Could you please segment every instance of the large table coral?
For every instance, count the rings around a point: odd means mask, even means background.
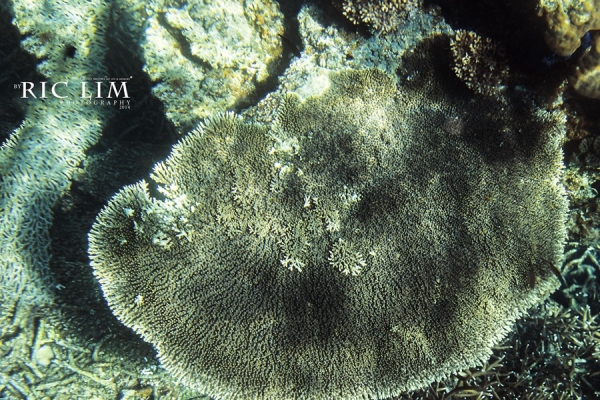
[[[303,100],[292,94],[286,98],[271,126],[246,123],[234,114],[219,114],[185,137],[152,175],[161,196],[152,198],[146,182],[123,188],[100,214],[90,234],[90,255],[96,276],[115,315],[155,345],[165,366],[182,380],[217,398],[387,398],[485,361],[516,318],[559,285],[552,272],[561,262],[566,203],[560,181],[563,117],[539,108],[518,91],[505,93],[501,99],[472,99],[472,95],[445,83],[432,63],[440,48],[425,46],[404,61],[411,79],[398,86],[392,77],[378,70],[348,71],[329,75],[324,93]]]

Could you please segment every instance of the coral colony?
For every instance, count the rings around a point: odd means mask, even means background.
[[[157,165],[152,175],[164,200],[150,198],[147,181],[123,188],[100,214],[90,234],[90,255],[94,271],[116,316],[157,347],[163,365],[189,385],[218,398],[387,398],[443,378],[454,372],[481,364],[520,314],[553,291],[559,283],[548,265],[558,267],[562,257],[566,200],[559,184],[563,117],[537,108],[515,92],[501,101],[480,101],[476,104],[443,89],[433,68],[437,45],[417,52],[425,57],[405,61],[424,75],[398,91],[392,77],[377,69],[330,74],[324,93],[302,100],[295,94],[288,95],[270,127],[248,124],[230,113],[211,118],[177,144],[167,162]],[[445,132],[446,118],[464,119],[462,131]]]
[[[600,177],[600,118],[595,114],[600,96],[600,0],[534,0],[526,7],[519,1],[482,0],[475,8],[445,0],[337,0],[309,5],[287,0],[139,1],[129,0],[8,0],[0,3],[0,56],[5,71],[0,78],[0,236],[0,398],[243,399],[437,399],[461,397],[508,399],[600,397],[599,283],[600,217],[597,194]],[[513,32],[522,40],[506,39]]]

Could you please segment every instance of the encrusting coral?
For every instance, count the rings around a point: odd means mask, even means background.
[[[559,55],[564,56],[568,56],[574,53],[581,44],[581,39],[588,31],[600,29],[600,0],[540,0],[539,5],[539,14],[545,18],[548,27],[545,36],[546,42],[549,48]]]
[[[573,88],[577,93],[589,98],[600,99],[600,32],[594,32],[592,35],[592,41],[591,46],[579,60],[576,70],[570,81]]]
[[[422,386],[459,370],[482,363],[520,315],[559,285],[552,271],[561,261],[566,203],[560,182],[563,117],[538,108],[520,92],[505,93],[501,101],[485,98],[475,102],[444,85],[432,61],[440,51],[434,46],[413,52],[402,68],[412,68],[411,79],[397,88],[393,78],[379,70],[348,71],[330,74],[325,92],[302,100],[293,94],[286,98],[272,126],[245,123],[233,114],[218,114],[185,137],[152,175],[161,196],[153,198],[145,181],[122,189],[99,215],[89,235],[91,262],[111,308],[118,318],[156,346],[163,365],[187,383],[217,398],[385,398]]]
[[[548,28],[545,34],[546,42],[549,48],[559,55],[564,56],[570,56],[580,47],[582,38],[588,31],[591,35],[591,47],[579,60],[575,74],[570,79],[571,85],[576,92],[586,97],[600,99],[600,35],[596,30],[600,29],[600,0],[540,0],[539,14],[545,17]]]

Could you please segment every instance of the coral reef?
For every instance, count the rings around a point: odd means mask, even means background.
[[[156,166],[152,177],[164,199],[151,198],[145,181],[122,189],[100,214],[90,233],[90,258],[113,313],[155,346],[164,365],[185,382],[215,397],[314,398],[390,397],[484,361],[518,316],[557,288],[553,270],[561,261],[566,202],[559,184],[563,119],[557,114],[541,110],[515,91],[501,100],[473,102],[444,86],[435,66],[441,37],[420,47],[403,61],[412,78],[398,89],[392,78],[379,70],[349,71],[327,75],[326,89],[318,96],[287,95],[272,125],[247,124],[231,113],[216,116],[182,139],[167,161]]]
[[[321,22],[325,17],[323,11],[313,6],[303,6],[298,15],[299,29],[304,48],[301,57],[293,61],[283,75],[279,77],[279,85],[277,90],[271,93],[254,107],[244,110],[242,114],[247,119],[268,125],[275,117],[276,112],[286,93],[294,92],[302,97],[319,94],[326,88],[327,76],[330,70],[377,68],[391,74],[395,74],[405,53],[412,50],[416,45],[427,37],[443,34],[451,34],[452,28],[429,13],[417,13],[407,20],[402,29],[410,34],[387,35],[382,37],[375,36],[367,39],[346,32],[332,25],[324,27]]]
[[[565,171],[564,184],[567,189],[569,200],[569,216],[567,225],[571,241],[579,243],[584,246],[597,246],[600,241],[600,226],[597,222],[600,221],[600,211],[598,208],[598,201],[597,182],[600,181],[600,173],[597,167],[589,168],[582,167],[581,162],[589,162],[590,158],[597,162],[600,151],[591,154],[586,151],[585,147],[592,143],[600,142],[597,138],[588,137],[581,141],[579,151],[581,151],[583,160],[579,160],[568,165]]]
[[[146,15],[141,46],[145,63],[144,69],[156,84],[152,92],[165,103],[167,117],[183,132],[189,131],[200,119],[211,114],[214,110],[231,108],[238,103],[246,100],[273,73],[275,64],[281,54],[282,48],[280,35],[283,31],[283,18],[276,1],[259,1],[221,0],[208,2],[204,1],[191,1],[183,3],[168,0],[146,3]]]
[[[411,10],[419,9],[422,5],[422,0],[343,0],[342,7],[344,15],[354,24],[364,24],[370,27],[373,31],[385,34],[395,30],[399,24],[406,20]]]
[[[85,309],[91,305],[75,297],[83,291],[94,292],[95,288],[80,280],[64,282],[69,276],[65,271],[86,269],[85,248],[81,246],[85,261],[53,257],[52,262],[61,265],[53,277],[48,270],[51,246],[48,231],[53,225],[57,231],[63,228],[53,218],[55,202],[72,201],[72,197],[60,198],[82,189],[77,177],[85,172],[89,160],[84,157],[103,131],[101,147],[114,145],[111,141],[120,140],[150,123],[144,112],[152,97],[149,92],[134,98],[141,101],[131,113],[120,112],[117,118],[109,108],[67,106],[51,98],[41,101],[22,101],[24,107],[13,116],[3,115],[3,123],[13,131],[26,116],[16,133],[1,132],[0,169],[1,181],[0,210],[4,216],[0,235],[1,269],[0,282],[1,290],[0,315],[4,327],[1,337],[2,351],[0,397],[16,398],[77,395],[85,397],[107,398],[135,391],[136,384],[119,374],[123,352],[108,360],[86,358],[97,344],[92,341],[79,342],[75,368],[86,373],[73,372],[66,364],[58,366],[53,362],[48,366],[52,371],[33,371],[27,366],[36,361],[29,356],[40,350],[32,341],[40,324],[55,324],[76,313],[92,315],[95,309]],[[2,51],[3,66],[8,66],[1,78],[8,88],[23,68],[20,46],[38,58],[38,70],[47,76],[19,79],[36,83],[35,95],[40,95],[39,81],[47,81],[49,86],[58,81],[68,80],[76,85],[88,77],[101,77],[120,71],[115,76],[128,76],[134,67],[130,62],[134,57],[144,58],[142,43],[145,39],[146,19],[154,17],[152,4],[122,1],[109,4],[58,2],[48,5],[17,1],[0,4],[7,21],[14,14],[14,24],[24,36]],[[363,53],[355,54],[354,63],[360,64],[361,54],[377,61],[378,55],[385,55],[392,61],[397,55],[371,41]],[[275,14],[265,25],[274,24],[273,37],[264,38],[263,43],[271,44],[281,18],[272,3],[256,2],[255,11],[266,7]],[[163,373],[159,379],[154,374],[139,380],[155,387],[154,395],[165,395],[160,386],[170,379]],[[110,182],[101,189],[88,194],[88,201],[106,190],[123,171],[119,171],[101,178]],[[56,304],[57,299],[71,296],[78,302],[77,310],[65,310],[63,304]],[[200,92],[198,98],[187,97],[191,104],[212,102],[211,92]],[[79,326],[75,329],[70,326],[70,339],[77,340],[81,332],[97,328]],[[54,359],[70,362],[70,356],[53,347]],[[121,53],[118,68],[113,62],[108,69],[105,63],[116,51]],[[430,25],[419,25],[424,36],[431,27],[430,17],[417,20]],[[405,47],[417,41],[419,35],[400,38]],[[99,385],[93,376],[115,381],[115,385]],[[315,24],[312,35],[319,31],[322,39],[328,34]],[[190,116],[187,109],[180,115],[171,116],[176,120]],[[122,368],[133,373],[138,366],[130,365]],[[244,73],[244,65],[241,72],[233,68],[225,74]],[[216,99],[214,105],[224,107],[228,105]],[[41,305],[43,309],[35,318],[31,317]],[[27,317],[14,318],[14,310]],[[185,47],[186,40],[180,40],[175,45]],[[255,25],[264,24],[258,14]],[[129,117],[123,125],[114,121]],[[68,213],[73,211],[71,207],[61,204]],[[11,31],[2,25],[3,35]],[[89,220],[82,223],[82,227],[92,224]],[[87,202],[78,207],[90,208]],[[44,350],[48,361],[48,346]],[[52,314],[57,320],[48,321]],[[222,82],[215,78],[216,85]]]
[[[454,37],[451,41],[451,49],[453,61],[453,69],[457,77],[463,81],[467,86],[476,93],[491,96],[495,95],[504,85],[509,72],[503,48],[491,39],[482,37],[471,31],[457,30]]]
[[[164,85],[165,94],[154,91],[168,110],[182,110],[182,114],[168,113],[181,133],[197,121],[188,107],[202,115],[256,101],[250,93],[262,84],[255,81],[238,84],[231,77],[248,76],[252,63],[224,69],[192,54],[193,34],[176,18],[194,15],[190,2],[140,2],[129,0],[106,2],[55,1],[49,2],[13,0],[0,2],[2,107],[0,111],[0,212],[3,217],[0,233],[0,398],[21,399],[48,398],[192,399],[209,398],[181,386],[161,366],[151,348],[118,323],[106,306],[88,265],[86,234],[101,206],[116,189],[146,176],[151,165],[165,157],[170,147],[164,136],[174,132],[164,113],[149,88]],[[528,316],[519,320],[505,341],[493,348],[492,358],[481,366],[458,372],[424,390],[400,395],[402,399],[429,399],[472,396],[509,399],[536,398],[598,398],[598,389],[598,280],[599,216],[597,202],[599,152],[597,123],[591,117],[596,108],[592,100],[591,110],[579,110],[578,129],[568,132],[575,140],[563,181],[570,197],[568,258],[562,272],[567,284]],[[303,98],[322,94],[328,85],[330,69],[376,67],[393,74],[399,69],[402,86],[420,77],[419,69],[405,70],[401,60],[419,41],[435,32],[451,32],[444,20],[414,8],[408,20],[394,20],[386,34],[364,38],[333,23],[316,6],[304,6],[298,16],[302,53],[280,77],[280,88],[255,107],[243,111],[244,119],[269,125],[292,90]],[[21,100],[13,84],[24,81],[36,83],[35,95],[40,95],[39,82],[47,81],[49,86],[66,78],[74,82],[96,76],[129,76],[133,69],[135,85],[148,85],[134,95],[135,108],[127,113],[91,107],[65,107],[48,97],[45,101]],[[369,273],[371,255],[343,237],[330,240],[331,251],[323,255],[323,264],[346,280],[360,279]],[[164,77],[195,72],[178,69],[179,61],[197,68],[197,87],[185,87],[185,78],[168,82],[157,76],[151,80],[142,70],[146,55],[161,52],[148,45],[149,26],[155,23],[172,46],[164,59]],[[256,1],[237,22],[250,24],[257,39],[268,48],[277,39],[282,17],[273,1]],[[440,127],[449,135],[460,135],[470,128],[459,111],[465,104],[458,102]],[[139,151],[135,140],[164,147],[159,151]],[[284,259],[289,267],[300,266],[303,275],[312,273],[310,268]],[[295,21],[295,13],[286,15],[286,31]],[[251,8],[262,10],[270,17],[263,21]],[[534,37],[515,28],[515,37]],[[261,25],[271,32],[268,37],[260,37]],[[118,145],[123,156],[108,156]],[[389,15],[372,14],[385,24]],[[441,110],[435,101],[425,111]],[[226,38],[228,33],[215,30],[217,38]],[[586,71],[593,71],[593,63],[585,63]],[[167,94],[167,85],[180,96]],[[592,2],[569,2],[580,7]],[[23,36],[6,38],[18,30]],[[283,273],[295,273],[278,264]],[[439,60],[438,65],[448,66],[448,60]],[[431,91],[432,98],[439,99],[438,91]],[[329,228],[335,228],[336,220],[330,219]],[[223,94],[219,85],[232,89]],[[38,63],[38,73],[28,66]],[[159,118],[148,118],[147,109]],[[242,2],[228,2],[234,9]],[[531,87],[521,93],[532,95]]]
[[[539,15],[544,17],[546,21],[547,27],[545,34],[546,44],[557,54],[563,56],[568,56],[574,53],[581,43],[581,39],[587,31],[600,29],[600,0],[540,0],[539,5]]]
[[[579,60],[578,65],[574,74],[571,78],[570,82],[574,90],[581,95],[589,98],[600,99],[600,32],[595,32],[591,34],[592,40],[591,46]]]

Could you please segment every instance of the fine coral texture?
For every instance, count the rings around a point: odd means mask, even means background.
[[[72,108],[51,99],[46,101],[29,95],[25,110],[27,117],[0,148],[0,214],[2,218],[0,229],[0,311],[17,299],[23,303],[50,303],[49,291],[53,283],[47,266],[50,258],[48,232],[52,222],[52,206],[69,188],[70,180],[77,166],[85,157],[85,151],[96,142],[101,133],[101,127],[111,113],[105,109],[88,107]],[[49,87],[54,83],[88,76],[103,75],[107,72],[101,58],[105,50],[106,17],[109,8],[102,1],[86,1],[75,13],[72,6],[61,2],[46,3],[42,1],[16,2],[12,5],[13,22],[25,36],[20,45],[39,59],[38,72],[46,77]],[[77,50],[74,57],[66,56],[64,52],[68,45]],[[8,12],[2,4],[0,12]]]
[[[441,84],[432,60],[441,49],[424,47],[405,60],[404,68],[412,69],[412,79],[398,88],[393,78],[380,70],[348,71],[329,75],[330,87],[320,95],[301,100],[294,94],[288,95],[271,127],[247,123],[233,114],[218,114],[185,137],[153,174],[161,198],[152,198],[146,181],[123,188],[100,214],[90,234],[90,254],[95,273],[114,314],[155,346],[164,365],[183,381],[216,398],[328,399],[385,398],[423,386],[457,371],[484,362],[518,316],[556,288],[558,282],[551,270],[561,262],[566,202],[560,185],[562,117],[540,109],[518,93],[507,93],[503,100],[462,98]]]

